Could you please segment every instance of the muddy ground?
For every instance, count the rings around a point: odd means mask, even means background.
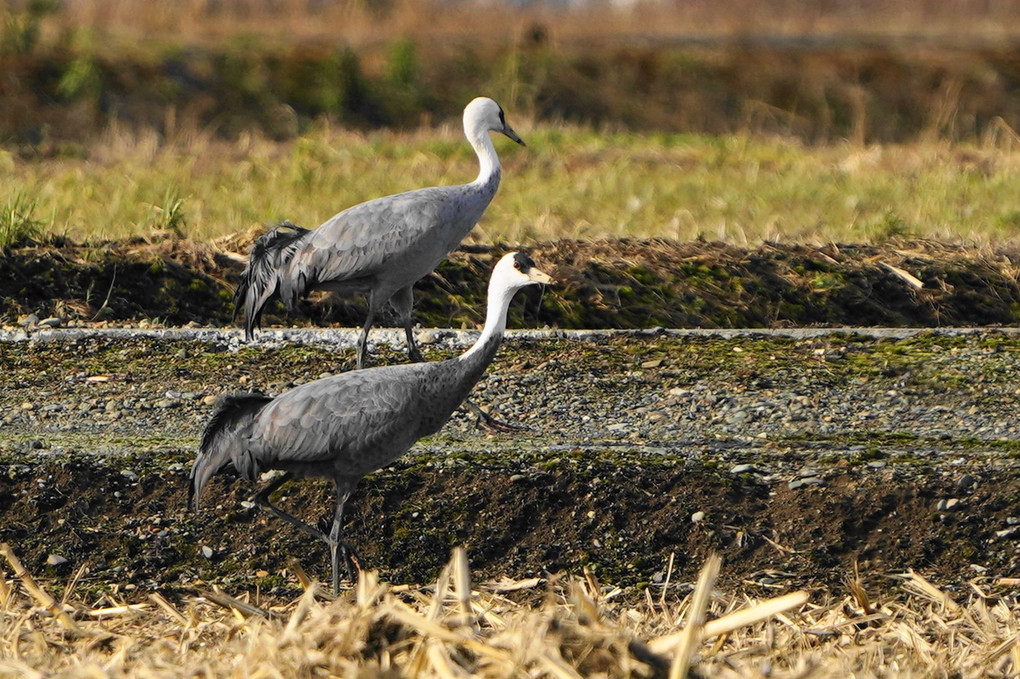
[[[895,338],[840,333],[818,337],[771,335],[707,336],[652,332],[590,337],[556,334],[510,338],[476,392],[479,402],[528,429],[512,433],[487,432],[463,412],[397,464],[363,480],[352,498],[345,533],[367,564],[395,583],[433,580],[455,544],[465,544],[478,579],[545,577],[589,569],[605,582],[658,591],[675,556],[671,585],[683,592],[710,550],[723,553],[725,586],[766,593],[801,586],[842,594],[856,564],[872,592],[891,591],[897,574],[910,568],[963,595],[971,579],[992,590],[1001,578],[1020,577],[1020,337],[986,328],[971,334],[925,333]],[[177,598],[217,583],[231,590],[289,597],[298,587],[287,566],[294,558],[315,577],[328,578],[326,549],[244,503],[253,490],[244,481],[217,479],[198,515],[186,511],[187,472],[216,395],[231,390],[283,391],[296,383],[349,368],[354,350],[322,341],[240,343],[236,330],[193,338],[147,330],[140,334],[75,333],[68,324],[92,330],[96,305],[117,325],[145,320],[221,324],[228,308],[215,285],[236,275],[237,264],[221,252],[175,246],[147,278],[127,279],[128,264],[117,264],[117,284],[92,281],[100,302],[54,291],[85,275],[73,255],[37,248],[35,254],[59,264],[25,280],[24,290],[49,290],[49,300],[4,286],[8,315],[74,313],[58,331],[0,343],[0,540],[10,542],[31,570],[57,591],[82,566],[81,592],[115,590],[129,598],[155,589]],[[804,263],[825,261],[832,279],[867,281],[858,308],[876,310],[872,322],[925,325],[931,314],[976,322],[978,309],[1013,308],[1006,255],[913,244],[894,248],[765,248],[750,252],[719,245],[606,243],[533,248],[565,285],[515,304],[514,327],[570,326],[564,309],[578,308],[582,324],[603,316],[638,325],[635,308],[606,294],[637,287],[653,260],[663,304],[649,325],[672,325],[691,312],[674,289],[739,278],[742,283],[711,298],[733,319],[783,301],[788,289],[802,293],[796,306],[837,322],[851,307],[796,278],[810,275]],[[419,308],[432,313],[431,290],[474,289],[471,273],[488,265],[492,251],[464,251],[419,293]],[[313,522],[330,515],[331,497],[326,483],[307,482],[289,487],[280,501]],[[178,316],[135,312],[165,279],[209,285],[204,294],[178,299]],[[424,348],[430,361],[462,350],[465,338],[433,333]],[[475,325],[476,303],[465,294],[459,306],[441,302],[450,324]],[[771,268],[774,284],[752,295],[747,272]],[[300,324],[318,323],[327,300],[290,319]],[[404,361],[400,346],[377,345],[379,362]],[[924,282],[916,291],[880,263],[910,271]],[[6,276],[22,276],[18,257],[32,259],[22,251],[5,257]],[[138,243],[147,258],[167,245]],[[693,260],[704,282],[682,267]],[[790,325],[781,315],[762,325]]]

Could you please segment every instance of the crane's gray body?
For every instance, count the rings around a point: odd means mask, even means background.
[[[320,289],[344,293],[373,293],[376,306],[382,306],[397,292],[413,286],[418,280],[432,272],[439,263],[460,244],[482,216],[498,189],[501,174],[498,170],[484,183],[426,188],[385,197],[360,204],[341,212],[313,231],[308,231],[294,247],[294,251],[278,269],[277,276],[281,298],[290,309],[310,290]]]
[[[235,294],[235,316],[243,307],[246,339],[251,341],[265,305],[276,295],[292,310],[301,298],[313,290],[328,290],[343,294],[364,293],[368,294],[368,312],[358,344],[357,367],[364,367],[367,357],[367,336],[377,314],[387,302],[393,306],[404,328],[411,360],[423,360],[412,333],[413,284],[431,272],[465,238],[484,213],[496,193],[501,179],[500,164],[488,132],[499,132],[521,144],[525,144],[506,122],[502,109],[493,100],[481,96],[469,103],[464,112],[464,131],[479,160],[479,175],[475,181],[464,185],[425,188],[368,201],[340,212],[313,231],[287,224],[260,237],[253,246]]]
[[[405,453],[419,438],[438,432],[475,385],[499,348],[500,338],[495,337],[470,357],[427,363],[404,364],[350,372],[313,381],[297,387],[274,399],[256,394],[227,396],[220,402],[202,438],[200,451],[191,472],[191,495],[196,502],[207,481],[223,468],[233,467],[239,475],[254,482],[262,471],[280,469],[299,477],[323,477],[333,479],[341,489],[350,489],[364,476],[391,463]]]

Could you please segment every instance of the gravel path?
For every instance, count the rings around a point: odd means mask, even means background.
[[[476,400],[531,430],[504,442],[512,446],[573,446],[577,444],[637,447],[653,452],[689,448],[734,450],[757,461],[771,453],[802,449],[803,455],[837,459],[866,451],[924,457],[960,452],[969,457],[999,457],[1019,446],[1020,336],[1016,331],[881,329],[828,330],[790,329],[773,331],[674,331],[612,332],[512,331],[500,354],[476,390]],[[19,331],[0,336],[0,354],[8,368],[1,376],[3,413],[0,423],[7,447],[29,444],[44,449],[75,448],[102,452],[164,445],[184,453],[194,447],[215,396],[224,391],[256,389],[272,393],[346,367],[356,338],[355,331],[288,330],[266,332],[257,346],[244,346],[237,331],[209,329],[123,330],[48,330],[28,336]],[[472,332],[425,330],[419,334],[434,358],[460,350],[477,335]],[[462,413],[431,444],[485,442],[487,437]],[[387,361],[401,361],[396,333],[375,333]]]

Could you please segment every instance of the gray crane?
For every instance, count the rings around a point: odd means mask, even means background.
[[[255,481],[263,471],[276,469],[284,472],[251,498],[267,510],[330,546],[333,592],[338,590],[341,555],[352,576],[352,550],[341,538],[341,521],[345,503],[361,477],[395,461],[419,439],[439,431],[476,384],[495,355],[505,330],[508,307],[516,291],[526,286],[552,282],[550,277],[535,267],[531,258],[521,251],[504,255],[494,267],[489,283],[486,319],[481,334],[471,348],[460,356],[442,361],[391,365],[352,371],[306,383],[273,398],[259,394],[232,394],[221,398],[203,433],[199,451],[190,473],[189,503],[197,512],[200,493],[213,476],[232,467],[244,479]],[[271,504],[270,495],[290,478],[325,477],[335,482],[336,506],[330,533],[325,533]]]
[[[478,177],[469,184],[425,188],[371,200],[342,211],[316,229],[309,230],[286,223],[259,238],[253,246],[234,297],[235,315],[243,308],[246,341],[251,340],[266,303],[277,294],[290,310],[312,290],[331,290],[342,294],[365,293],[368,297],[368,314],[358,341],[357,368],[366,365],[368,334],[377,314],[388,301],[395,310],[405,330],[409,357],[417,362],[423,360],[412,333],[413,284],[428,274],[463,240],[479,220],[498,189],[501,177],[499,160],[489,132],[500,132],[521,145],[525,144],[507,123],[502,109],[494,100],[479,96],[464,108],[463,129],[480,162]]]

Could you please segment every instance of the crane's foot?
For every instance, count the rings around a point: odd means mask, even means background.
[[[526,431],[531,429],[524,425],[507,423],[495,418],[481,408],[471,400],[466,400],[464,403],[466,407],[474,413],[476,417],[476,426],[485,429],[496,432],[507,433]]]
[[[344,549],[345,563],[348,571],[348,575],[352,583],[357,583],[363,570],[360,557],[350,544],[344,543],[343,547]]]
[[[339,572],[340,560],[343,563],[352,586],[356,585],[362,571],[361,560],[357,553],[349,543],[342,541],[334,543],[330,539],[330,546],[332,566],[332,589],[334,595],[338,595],[340,578]]]

